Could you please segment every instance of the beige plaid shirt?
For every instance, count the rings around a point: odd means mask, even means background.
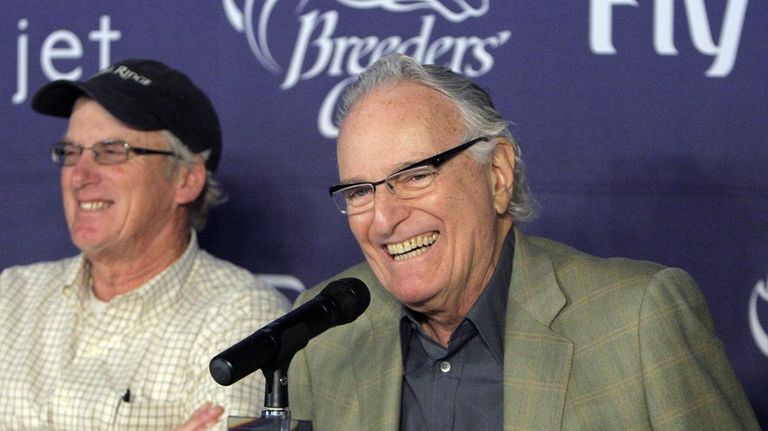
[[[257,416],[263,404],[264,381],[260,371],[229,387],[219,386],[210,376],[207,365],[213,356],[286,312],[289,305],[282,295],[254,277],[250,272],[214,257],[199,248],[194,234],[190,244],[180,259],[142,287],[98,307],[92,307],[88,262],[81,256],[50,262],[9,268],[0,273],[0,430],[124,430],[169,430],[184,422],[201,403],[210,401],[227,407],[218,429],[226,429],[226,415]]]

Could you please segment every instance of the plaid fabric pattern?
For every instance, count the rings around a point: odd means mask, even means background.
[[[190,246],[179,260],[137,290],[115,298],[98,312],[89,305],[90,297],[88,262],[81,256],[51,262],[8,268],[0,274],[0,430],[124,430],[169,430],[184,422],[200,404],[208,400],[226,407],[217,429],[226,430],[226,415],[257,416],[263,403],[264,379],[258,372],[230,387],[223,387],[215,383],[208,373],[208,363],[214,355],[285,313],[289,307],[284,297],[243,269],[214,257],[198,248],[194,234]]]
[[[515,252],[505,327],[504,380],[504,411],[487,413],[503,415],[504,430],[759,430],[755,416],[716,336],[706,302],[693,280],[683,271],[646,262],[596,258],[543,238],[527,237],[516,231]],[[359,277],[371,289],[371,304],[364,314],[353,323],[329,330],[315,339],[293,359],[289,376],[293,418],[313,420],[316,429],[342,431],[398,431],[403,372],[398,329],[399,303],[381,287],[367,264],[361,264],[334,277]],[[298,298],[301,303],[317,293],[315,287]]]

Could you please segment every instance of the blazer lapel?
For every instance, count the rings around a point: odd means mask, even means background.
[[[504,430],[521,429],[557,430],[561,428],[567,386],[570,373],[573,350],[572,342],[549,329],[552,322],[565,305],[566,300],[558,285],[551,260],[546,253],[516,230],[516,239],[512,278],[510,286],[505,333],[504,378]]]
[[[366,314],[368,318],[365,327],[360,328],[360,336],[355,336],[353,363],[354,380],[359,401],[361,422],[358,430],[395,431],[399,430],[402,383],[402,362],[399,332],[399,305],[395,299],[382,288],[371,272],[364,280],[369,287],[372,295],[371,307],[376,307],[374,312]]]

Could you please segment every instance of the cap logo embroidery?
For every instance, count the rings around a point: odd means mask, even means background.
[[[145,76],[139,74],[127,67],[122,65],[112,70],[105,70],[105,72],[111,72],[111,74],[116,75],[122,79],[127,80],[131,80],[139,84],[146,86],[150,85],[153,81]]]

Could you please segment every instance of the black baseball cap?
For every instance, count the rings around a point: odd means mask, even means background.
[[[74,104],[79,97],[86,96],[95,100],[115,117],[130,127],[145,131],[168,130],[176,136],[194,153],[210,150],[210,154],[206,162],[207,169],[214,173],[220,159],[222,144],[220,124],[214,108],[208,97],[184,74],[157,61],[144,59],[127,59],[108,67],[85,81],[58,80],[49,83],[36,92],[30,104],[34,110],[43,114],[67,118],[71,115]]]

